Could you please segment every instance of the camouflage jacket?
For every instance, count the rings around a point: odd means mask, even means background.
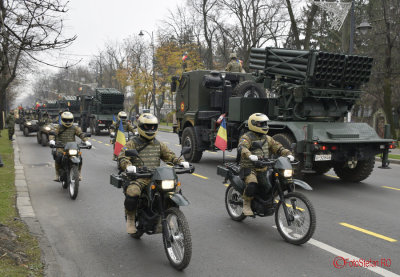
[[[242,72],[242,66],[238,60],[233,60],[229,62],[225,70],[225,71],[234,72]]]
[[[128,141],[121,151],[118,158],[120,167],[122,170],[126,170],[126,168],[130,165],[138,166],[139,167],[143,165],[140,160],[141,159],[146,167],[150,168],[154,168],[160,166],[160,159],[165,162],[170,162],[174,164],[177,164],[185,160],[181,159],[178,159],[174,153],[162,142],[155,139],[149,141],[140,137],[136,137],[133,139]],[[136,158],[127,157],[125,154],[125,150],[130,150],[134,149],[138,150],[140,159]]]
[[[74,125],[68,128],[62,125],[57,125],[59,126],[56,126],[54,131],[56,136],[52,135],[49,136],[49,140],[56,140],[54,141],[61,143],[74,142],[75,140],[75,136],[78,136],[82,141],[86,141],[88,140],[80,128]]]
[[[6,123],[9,129],[10,127],[13,128],[15,123],[15,118],[13,114],[8,114],[8,115],[6,119]]]
[[[240,159],[240,163],[241,167],[248,168],[253,168],[255,167],[248,157],[251,155],[262,156],[268,158],[270,154],[275,154],[281,156],[287,156],[292,154],[289,150],[284,148],[280,143],[276,141],[271,137],[267,135],[258,134],[254,132],[250,131],[240,137],[238,148],[241,153]],[[257,141],[262,143],[262,150],[258,148],[253,147],[253,143]]]
[[[137,128],[130,123],[126,121],[125,120],[125,124],[123,121],[123,128],[125,132],[130,132],[134,133],[134,129]],[[116,132],[118,130],[120,123],[120,121],[116,121],[118,122],[113,122],[111,126],[110,127],[110,132]]]

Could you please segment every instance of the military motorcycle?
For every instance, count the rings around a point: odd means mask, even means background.
[[[194,173],[194,166],[192,165],[188,168],[184,168],[180,165],[170,165],[149,169],[146,166],[138,167],[135,173],[124,172],[119,174],[112,174],[110,177],[110,183],[119,188],[124,187],[125,190],[131,181],[141,178],[151,178],[151,181],[147,187],[143,189],[140,197],[136,214],[136,224],[137,232],[131,235],[134,239],[140,239],[144,233],[151,235],[162,233],[164,248],[170,263],[175,269],[182,270],[188,266],[191,259],[192,249],[191,236],[188,223],[183,213],[178,207],[189,205],[189,201],[182,195],[181,184],[178,180],[177,174]],[[140,158],[136,149],[125,151],[126,156]],[[187,153],[191,150],[183,149],[181,155]]]
[[[251,203],[251,207],[255,217],[263,217],[275,215],[275,220],[276,226],[281,236],[288,242],[297,245],[306,243],[312,236],[315,230],[316,224],[316,215],[312,204],[306,196],[299,192],[295,191],[296,185],[306,190],[313,190],[305,181],[293,179],[293,171],[292,164],[297,164],[299,161],[291,163],[287,157],[280,157],[276,159],[260,159],[254,163],[257,168],[261,168],[268,167],[268,169],[257,176],[258,185],[256,194]],[[248,217],[243,214],[243,200],[242,196],[245,189],[243,171],[237,163],[227,163],[217,166],[217,174],[225,178],[224,183],[229,182],[225,195],[225,206],[230,217],[235,221],[241,221]]]
[[[82,163],[81,149],[91,149],[91,144],[89,147],[85,144],[79,144],[76,142],[69,142],[65,144],[61,143],[57,143],[49,146],[54,149],[52,153],[55,160],[58,160],[61,166],[59,171],[60,179],[61,184],[63,189],[68,189],[69,195],[71,199],[75,200],[77,197],[79,189],[80,176],[79,171],[79,167]],[[56,148],[63,148],[63,153],[57,152]],[[85,136],[90,137],[90,133]]]

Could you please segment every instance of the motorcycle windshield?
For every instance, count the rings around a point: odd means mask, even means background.
[[[66,142],[64,149],[66,150],[75,149],[79,149],[78,144],[75,142],[68,142],[67,144]]]
[[[283,170],[288,169],[292,169],[292,166],[289,160],[287,159],[289,158],[283,157],[279,157],[276,162],[274,168],[275,166],[275,169]]]
[[[171,180],[176,180],[177,178],[177,176],[173,168],[171,167],[160,167],[156,168],[152,177],[152,181]]]

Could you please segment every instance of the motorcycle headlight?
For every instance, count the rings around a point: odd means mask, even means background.
[[[161,186],[163,190],[170,190],[174,188],[175,184],[174,180],[164,180],[161,182]]]
[[[52,128],[48,127],[43,128],[47,131],[51,131],[49,130]]]
[[[293,173],[293,170],[289,169],[287,169],[283,171],[284,178],[285,177],[292,177]]]
[[[77,155],[78,151],[75,149],[70,149],[68,152],[70,156],[72,156]]]
[[[32,125],[32,123],[30,122],[25,123],[28,125]]]

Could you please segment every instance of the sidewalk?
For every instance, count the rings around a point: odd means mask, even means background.
[[[389,154],[400,155],[400,148],[396,148],[391,150],[390,149]],[[400,164],[400,159],[393,159],[389,158],[390,165],[391,164]],[[377,162],[381,162],[381,158],[379,157],[375,157],[375,161]]]

